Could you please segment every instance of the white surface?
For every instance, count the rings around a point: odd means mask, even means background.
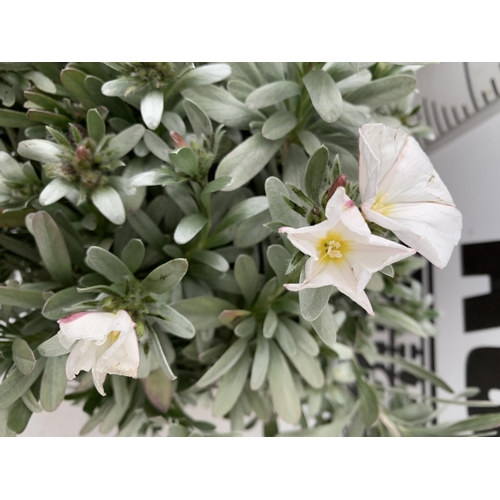
[[[500,114],[496,114],[460,136],[432,152],[430,156],[435,167],[448,187],[458,208],[462,211],[464,224],[461,242],[466,244],[500,240],[500,211],[497,206],[500,190]],[[444,270],[434,269],[434,290],[436,301],[436,307],[442,314],[437,323],[439,334],[436,341],[436,366],[438,374],[443,378],[457,391],[466,387],[466,359],[471,350],[478,347],[500,347],[500,328],[493,328],[465,334],[463,303],[464,298],[490,292],[489,278],[485,276],[461,276],[460,250],[457,246],[448,265]],[[446,410],[441,420],[463,418],[467,415],[465,407],[456,406]]]

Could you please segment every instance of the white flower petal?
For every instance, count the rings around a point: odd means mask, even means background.
[[[97,345],[93,342],[88,340],[79,340],[76,344],[68,357],[66,364],[66,376],[68,380],[73,380],[80,371],[90,371],[95,362]]]
[[[77,340],[83,339],[86,340],[93,340],[102,343],[106,340],[109,329],[115,318],[115,314],[100,312],[86,312],[73,314],[58,321],[60,328],[58,335],[59,340],[63,347],[68,348]]]
[[[368,206],[363,206],[363,211],[368,219],[392,231],[402,241],[416,250],[439,268],[445,267],[451,256],[453,250],[460,238],[462,226],[462,216],[458,209],[452,206],[433,203],[402,203],[394,206],[385,216],[372,210]]]
[[[128,331],[122,331],[119,337],[103,355],[97,360],[96,367],[97,371],[112,374],[127,376],[136,378],[140,362],[139,348],[137,336],[132,325]]]
[[[385,203],[391,204],[396,203],[423,202],[429,202],[453,205],[453,201],[448,190],[433,167],[427,156],[413,137],[408,136],[405,145],[391,169],[384,176],[379,178],[377,192],[382,195],[386,194]]]
[[[305,279],[302,283],[296,284],[288,284],[284,285],[289,291],[298,291],[303,289],[320,287],[332,284],[332,277],[329,275],[328,270],[329,259],[321,259],[317,260],[313,258],[307,260],[305,267]]]
[[[296,229],[289,227],[280,227],[279,232],[287,234],[290,241],[294,246],[305,254],[317,259],[319,251],[317,247],[319,241],[327,235],[327,234],[335,225],[332,221],[327,220],[315,225]]]
[[[344,187],[339,187],[328,202],[325,210],[325,214],[329,222],[334,223],[339,220],[349,229],[353,232],[368,237],[371,235],[369,228],[355,203],[346,195]]]
[[[107,374],[104,372],[98,372],[95,366],[95,364],[92,370],[93,381],[96,388],[99,393],[103,396],[107,395],[106,394],[103,388],[103,385]]]
[[[337,287],[340,292],[346,295],[363,308],[371,315],[374,315],[373,310],[368,298],[364,290],[364,286],[360,287],[353,268],[347,259],[342,259],[339,261],[328,265],[328,270],[333,279],[332,284]]]
[[[387,127],[382,124],[366,124],[360,128],[359,151],[360,149],[359,164],[359,186],[362,200],[366,201],[376,196],[376,189],[377,185],[394,164],[405,145],[408,135],[401,130],[397,130]]]

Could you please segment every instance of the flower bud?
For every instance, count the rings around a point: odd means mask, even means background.
[[[341,187],[345,187],[347,183],[347,178],[345,174],[340,174],[336,179],[329,189],[327,193],[327,200],[329,200],[333,195],[337,189],[337,188]]]
[[[78,146],[75,153],[78,160],[81,161],[88,161],[90,158],[90,153],[88,149],[83,146]]]
[[[176,132],[171,132],[170,134],[176,148],[186,147],[190,146],[188,144],[182,136]]]

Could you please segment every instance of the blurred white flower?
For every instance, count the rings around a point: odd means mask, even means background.
[[[286,227],[280,228],[280,232],[286,233],[291,243],[305,254],[310,256],[305,267],[305,281],[299,284],[289,284],[285,285],[290,291],[333,285],[366,310],[370,315],[374,313],[364,289],[373,274],[391,264],[414,254],[415,250],[377,236],[372,235],[365,221],[353,201],[346,195],[344,187],[339,187],[326,206],[326,220],[316,225],[297,229]]]
[[[367,124],[360,128],[359,148],[360,152],[359,169],[359,187],[363,204],[361,208],[367,219],[393,232],[401,241],[414,248],[436,266],[442,268],[448,263],[453,249],[460,239],[462,224],[462,216],[454,204],[449,192],[416,140],[403,131],[390,128],[382,124]]]
[[[62,346],[68,349],[73,346],[66,365],[66,373],[68,380],[73,380],[81,370],[88,371],[92,370],[94,384],[99,393],[104,396],[103,384],[107,374],[121,375],[136,378],[140,362],[138,341],[135,329],[136,325],[126,311],[121,310],[116,313],[94,312],[85,312],[73,314],[58,321],[60,328],[58,339]]]

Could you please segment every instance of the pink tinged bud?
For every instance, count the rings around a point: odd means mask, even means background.
[[[188,144],[182,136],[176,132],[171,132],[170,134],[176,148],[187,147],[188,147]]]
[[[343,205],[347,208],[352,208],[356,206],[356,205],[353,200],[349,200]]]
[[[90,158],[90,153],[88,149],[87,149],[83,146],[78,146],[76,150],[76,156],[79,161],[88,161]]]
[[[87,315],[85,314],[90,314],[87,312],[80,312],[72,314],[69,316],[58,320],[58,321],[59,324],[64,323],[62,324],[69,323],[80,318],[81,317]]]
[[[347,183],[347,178],[345,174],[340,174],[331,186],[328,191],[327,196],[328,201],[333,195],[337,189],[337,188],[341,187],[345,187]]]

